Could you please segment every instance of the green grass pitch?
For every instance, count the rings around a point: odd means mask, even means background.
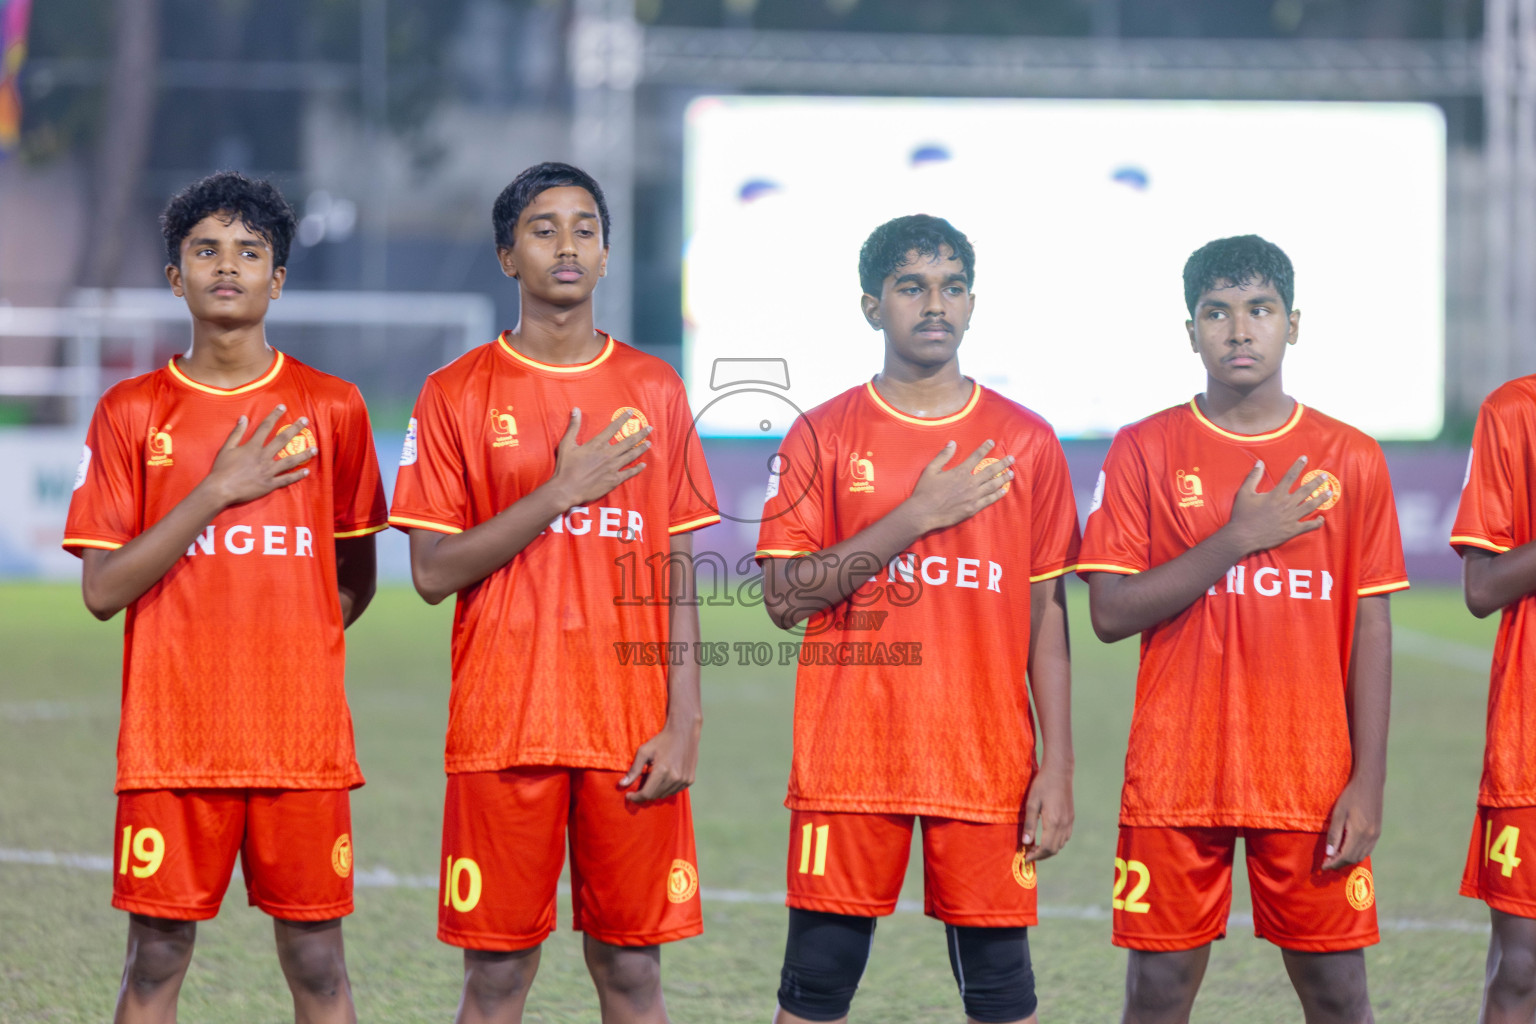
[[[70,586],[15,584],[0,587],[0,1022],[108,1020],[120,974],[126,919],[108,906],[121,622],[96,623]],[[1374,1004],[1384,1022],[1465,1021],[1476,1015],[1486,943],[1486,908],[1456,895],[1479,779],[1488,657],[1495,623],[1472,620],[1454,590],[1425,588],[1394,596],[1395,692],[1385,827],[1374,860],[1383,942],[1367,953]],[[356,866],[358,911],[346,924],[350,969],[360,1016],[367,1021],[447,1020],[459,996],[460,956],[434,939],[447,675],[449,605],[429,609],[406,588],[386,588],[350,635],[349,692],[367,785],[353,795]],[[789,756],[793,669],[732,666],[705,674],[706,721],[695,803],[707,934],[666,948],[663,957],[668,1008],[679,1022],[765,1021],[771,1013],[784,932],[783,890],[787,813],[781,806]],[[1125,954],[1109,945],[1108,908],[1119,784],[1134,683],[1135,643],[1102,646],[1088,628],[1084,588],[1071,584],[1077,766],[1075,836],[1062,854],[1041,869],[1042,924],[1031,935],[1044,1021],[1107,1021],[1118,1016]],[[292,1019],[265,916],[246,906],[237,876],[218,919],[203,924],[181,1004],[184,1020],[252,1022]],[[854,1006],[854,1020],[896,1022],[962,1019],[939,924],[907,910],[879,923],[871,965]],[[1236,921],[1216,950],[1194,1016],[1197,1021],[1295,1021],[1301,1018],[1277,951]],[[596,1021],[596,1005],[562,897],[560,929],[550,940],[529,1004],[529,1022]],[[731,642],[781,639],[759,608],[705,608],[704,638]],[[1247,911],[1246,881],[1238,869],[1234,912]],[[920,874],[914,864],[904,898],[920,899]]]

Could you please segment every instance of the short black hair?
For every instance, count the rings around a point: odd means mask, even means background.
[[[495,244],[498,249],[513,248],[516,225],[522,212],[542,192],[555,187],[579,187],[585,189],[595,200],[600,218],[603,247],[609,246],[611,225],[609,210],[602,189],[591,175],[573,165],[557,162],[543,162],[526,169],[504,188],[494,203],[492,214]]]
[[[1268,282],[1277,290],[1288,314],[1291,310],[1294,294],[1294,271],[1289,257],[1277,246],[1259,236],[1249,234],[1210,241],[1190,255],[1183,269],[1183,281],[1187,308],[1192,319],[1201,294],[1218,287],[1223,282],[1238,286]]]
[[[968,289],[974,282],[974,251],[967,237],[945,219],[925,214],[916,214],[893,219],[877,227],[862,245],[859,256],[859,274],[862,291],[879,298],[885,278],[908,261],[909,254],[915,253],[920,257],[938,258],[946,245],[961,262]]]
[[[168,261],[172,265],[180,266],[180,245],[196,224],[209,215],[226,214],[241,221],[270,245],[273,251],[274,269],[285,266],[297,224],[293,209],[276,187],[266,180],[252,180],[235,171],[221,171],[188,185],[171,198],[160,217]]]

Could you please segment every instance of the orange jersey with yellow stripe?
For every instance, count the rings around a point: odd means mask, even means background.
[[[1473,547],[1500,554],[1536,539],[1536,421],[1536,375],[1508,381],[1489,396],[1479,410],[1466,478],[1450,542],[1456,548]],[[1478,803],[1486,807],[1536,806],[1536,684],[1536,595],[1528,594],[1503,609],[1492,657],[1484,764]]]
[[[584,414],[577,442],[584,443],[622,414],[637,413],[628,430],[652,426],[651,448],[640,457],[648,467],[605,496],[562,514],[509,562],[458,594],[452,634],[452,683],[445,763],[449,773],[492,771],[524,764],[627,770],[638,747],[663,727],[667,708],[667,643],[670,631],[665,569],[672,536],[720,521],[712,486],[681,381],[666,362],[608,338],[599,356],[585,364],[562,366],[539,363],[516,351],[503,336],[429,375],[416,405],[405,443],[390,516],[392,526],[457,534],[486,521],[552,478],[558,444],[576,407]]]
[[[91,423],[68,514],[64,548],[118,549],[162,519],[204,479],[240,415],[257,425],[279,404],[287,406],[279,426],[308,417],[290,450],[317,447],[308,477],[220,513],[168,572],[127,609],[116,789],[221,788],[333,789],[362,785],[344,687],[344,643],[333,540],[384,530],[386,507],[366,409],[356,387],[278,352],[266,374],[241,388],[219,389],[192,381],[172,360],[167,367],[121,383],[102,396]]]
[[[1099,476],[1077,572],[1141,573],[1176,558],[1227,524],[1238,489],[1259,459],[1266,466],[1259,490],[1269,490],[1303,454],[1309,458],[1299,485],[1311,491],[1326,484],[1334,494],[1322,507],[1323,527],[1242,560],[1187,609],[1144,631],[1120,820],[1129,826],[1234,827],[1311,831],[1323,829],[1352,769],[1346,689],[1359,598],[1408,587],[1387,464],[1377,443],[1364,433],[1297,403],[1291,419],[1271,433],[1248,436],[1226,432],[1207,419],[1192,400],[1119,430]]]
[[[1032,583],[1069,573],[1076,563],[1079,535],[1074,499],[1063,451],[1049,425],[1034,413],[977,384],[966,406],[951,416],[925,420],[898,412],[868,383],[836,397],[796,420],[776,455],[760,532],[758,558],[791,558],[825,549],[869,527],[910,496],[923,470],[950,439],[957,442],[954,466],[989,439],[997,442],[988,459],[1015,458],[1015,477],[1003,498],[960,524],[922,536],[841,604],[810,616],[798,657],[792,765],[787,806],[800,810],[923,814],[986,822],[1017,821],[1035,765],[1028,673]],[[868,572],[874,557],[853,553],[835,571]]]

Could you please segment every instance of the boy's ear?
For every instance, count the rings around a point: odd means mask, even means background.
[[[182,282],[182,276],[180,267],[173,263],[168,263],[164,269],[166,278],[172,289],[174,295],[178,297],[184,297],[184,292]]]
[[[1292,309],[1288,315],[1289,325],[1287,344],[1292,345],[1296,345],[1299,335],[1299,324],[1301,312],[1299,309]]]
[[[1195,325],[1192,319],[1185,322],[1186,331],[1188,335],[1192,351],[1199,352],[1198,342],[1196,338]]]
[[[879,315],[880,298],[866,293],[861,296],[860,302],[862,311],[866,320],[874,330],[878,331],[882,329],[882,325]]]
[[[269,299],[274,300],[279,299],[286,277],[286,267],[276,267],[273,272],[272,285],[270,290]]]
[[[514,279],[518,278],[518,272],[515,253],[512,247],[506,247],[498,246],[496,251],[499,263],[505,276]],[[606,260],[606,249],[605,251],[605,262]]]

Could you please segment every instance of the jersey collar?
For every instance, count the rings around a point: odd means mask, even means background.
[[[982,387],[972,380],[972,393],[963,407],[958,411],[943,417],[935,418],[915,417],[897,410],[883,399],[875,388],[872,379],[865,384],[865,389],[870,399],[881,411],[902,422],[923,426],[943,426],[957,422],[971,413],[978,404],[982,393]]]
[[[615,350],[616,342],[609,334],[597,329],[596,333],[602,336],[606,342],[600,353],[591,360],[585,363],[568,365],[550,364],[534,360],[515,349],[508,341],[508,332],[504,331],[497,339],[497,345],[507,354],[520,363],[535,369],[558,374],[572,374],[584,372],[595,368],[608,360]]]
[[[1187,404],[1197,422],[1220,437],[1242,443],[1254,443],[1270,441],[1281,437],[1292,431],[1300,422],[1305,408],[1301,402],[1295,400],[1295,407],[1291,416],[1282,426],[1273,431],[1255,435],[1240,434],[1228,431],[1218,426],[1204,415],[1199,407],[1197,398],[1193,398]]]
[[[284,354],[278,350],[274,350],[275,356],[269,369],[260,377],[239,387],[226,389],[204,384],[194,380],[181,371],[174,356],[168,361],[167,368],[173,379],[186,386],[204,393],[221,396],[232,396],[244,394],[261,388],[273,382],[281,372],[286,362]]]

